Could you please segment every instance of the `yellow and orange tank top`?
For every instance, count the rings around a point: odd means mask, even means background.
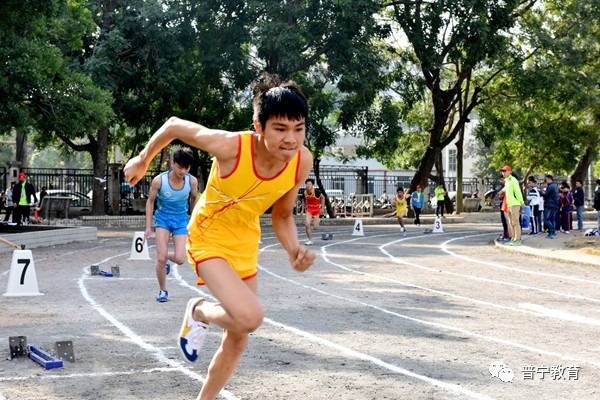
[[[188,255],[191,263],[194,267],[199,263],[209,258],[220,257],[226,259],[242,278],[246,277],[242,271],[251,268],[256,268],[260,235],[259,216],[263,213],[297,184],[300,161],[300,152],[276,175],[270,178],[260,177],[256,170],[254,160],[256,134],[252,132],[241,132],[238,137],[239,146],[237,163],[232,172],[225,176],[220,176],[218,161],[214,159],[205,190],[194,208],[189,224]]]

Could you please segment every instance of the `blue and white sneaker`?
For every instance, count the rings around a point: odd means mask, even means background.
[[[209,328],[208,324],[207,324],[193,320],[193,310],[198,303],[205,300],[202,298],[193,298],[188,301],[183,321],[179,335],[179,345],[181,353],[188,362],[194,362],[198,359],[198,355],[204,344]]]
[[[167,291],[163,291],[161,290],[156,298],[157,301],[160,302],[167,302],[168,300],[168,293]]]
[[[171,267],[170,262],[171,261],[167,260],[166,265],[166,275],[169,275],[171,270]]]

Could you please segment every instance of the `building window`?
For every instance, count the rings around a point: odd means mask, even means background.
[[[450,149],[449,152],[448,166],[448,170],[454,172],[457,170],[457,150],[453,149]]]

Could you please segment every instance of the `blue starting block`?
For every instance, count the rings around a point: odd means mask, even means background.
[[[29,353],[29,357],[34,361],[40,364],[46,369],[63,368],[63,361],[55,358],[51,355],[35,345],[28,346]]]

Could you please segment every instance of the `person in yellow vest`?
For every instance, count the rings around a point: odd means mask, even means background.
[[[508,222],[512,230],[512,238],[506,245],[517,246],[521,245],[521,233],[520,214],[521,210],[524,206],[524,200],[518,179],[512,175],[511,166],[506,165],[500,169],[500,170],[505,180],[505,185],[503,190],[505,194],[508,210]]]
[[[445,218],[444,214],[445,198],[445,197],[447,193],[445,186],[443,183],[438,183],[437,187],[434,190],[434,197],[435,195],[437,201],[436,212],[436,217],[440,217]]]
[[[231,376],[248,344],[248,336],[263,323],[264,312],[257,296],[257,268],[260,233],[259,216],[272,206],[271,217],[273,228],[294,269],[300,272],[307,270],[315,260],[315,253],[299,242],[293,211],[300,186],[308,176],[313,162],[312,154],[304,145],[308,107],[306,98],[294,82],[280,83],[272,76],[270,83],[254,85],[253,118],[255,132],[232,132],[210,129],[196,123],[172,117],[153,135],[142,152],[127,163],[124,170],[125,176],[130,185],[135,185],[144,175],[152,159],[166,146],[175,139],[212,154],[214,159],[205,190],[194,208],[188,228],[189,235],[186,247],[190,264],[194,267],[198,277],[198,284],[206,284],[217,301],[213,303],[200,298],[193,298],[188,302],[179,336],[179,347],[184,358],[190,362],[196,361],[206,338],[209,325],[217,325],[224,329],[221,345],[211,361],[206,378],[198,398],[204,400],[215,398]]]
[[[13,221],[18,225],[24,224],[27,225],[30,223],[30,205],[38,202],[38,200],[35,191],[34,185],[28,181],[25,173],[21,172],[19,175],[19,181],[13,190],[13,198],[14,208]]]
[[[398,187],[396,196],[392,201],[392,205],[396,207],[396,216],[399,224],[401,228],[399,230],[403,233],[407,232],[403,222],[403,218],[407,215],[408,208],[408,204],[405,195],[403,187]]]

